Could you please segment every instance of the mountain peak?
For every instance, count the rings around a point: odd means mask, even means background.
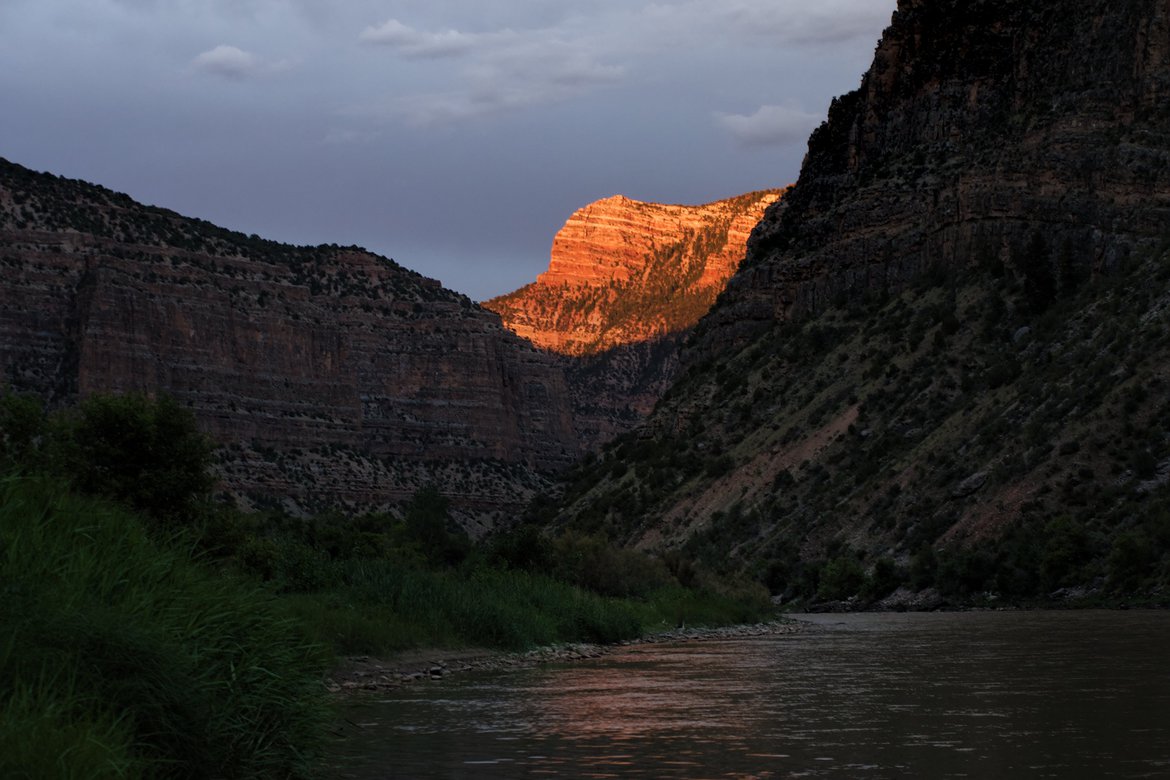
[[[594,202],[576,211],[554,237],[548,270],[532,284],[510,294],[483,303],[485,307],[499,313],[507,327],[541,347],[566,354],[587,354],[688,329],[706,312],[744,257],[747,238],[767,207],[783,196],[783,190],[765,190],[697,206],[658,204],[638,201],[619,194]]]

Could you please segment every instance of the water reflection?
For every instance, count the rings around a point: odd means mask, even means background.
[[[1170,681],[1164,664],[1170,644],[1170,615],[1159,613],[969,613],[963,614],[813,616],[819,630],[776,638],[635,648],[586,664],[464,677],[399,691],[377,703],[353,708],[348,719],[364,725],[344,742],[341,776],[363,778],[653,777],[657,778],[1170,777]]]

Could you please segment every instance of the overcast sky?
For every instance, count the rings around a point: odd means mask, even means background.
[[[553,234],[576,208],[611,194],[671,203],[701,203],[795,180],[811,129],[823,120],[831,97],[856,87],[897,0],[415,0],[0,0],[0,156],[30,167],[99,183],[138,199],[250,233],[287,242],[361,244],[479,300],[520,287],[545,269]]]

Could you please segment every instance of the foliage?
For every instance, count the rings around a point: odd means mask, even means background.
[[[75,408],[46,415],[36,399],[11,392],[0,392],[0,466],[43,472],[71,481],[75,489],[90,495],[109,497],[158,521],[186,520],[197,514],[213,488],[210,441],[198,431],[193,414],[167,395],[155,399],[139,394],[89,396]]]

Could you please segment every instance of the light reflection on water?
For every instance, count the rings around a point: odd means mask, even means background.
[[[1170,777],[1170,613],[984,613],[810,616],[816,630],[771,638],[630,648],[591,662],[507,672],[473,674],[407,688],[349,709],[347,719],[360,725],[343,742],[340,777],[361,778],[642,778],[899,778],[903,777],[1044,778]]]

